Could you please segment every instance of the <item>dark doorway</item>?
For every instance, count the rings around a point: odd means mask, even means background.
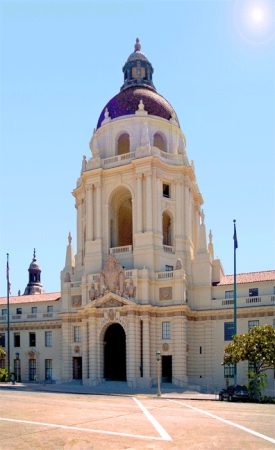
[[[77,380],[81,380],[82,378],[82,357],[73,357],[73,379]]]
[[[122,326],[118,324],[112,324],[107,328],[104,338],[104,378],[107,380],[122,381],[126,381],[126,339],[124,330]]]
[[[162,356],[162,381],[171,383],[172,381],[172,357],[171,355],[169,356]]]

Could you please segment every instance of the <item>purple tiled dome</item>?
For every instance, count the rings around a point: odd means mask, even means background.
[[[173,108],[167,100],[155,91],[149,88],[143,87],[129,87],[118,94],[114,97],[106,104],[101,113],[97,125],[97,130],[100,126],[105,117],[104,116],[105,109],[108,108],[109,116],[112,119],[135,113],[137,110],[141,99],[144,105],[144,110],[148,112],[149,115],[154,115],[169,120],[172,116]],[[179,126],[179,123],[178,119],[176,115],[175,120]]]

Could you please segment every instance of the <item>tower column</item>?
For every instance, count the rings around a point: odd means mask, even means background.
[[[101,183],[97,183],[96,185],[95,183],[96,191],[96,201],[94,214],[96,218],[96,239],[101,239],[101,217],[102,213],[101,198]]]
[[[137,195],[136,209],[137,225],[137,233],[141,233],[143,231],[142,226],[142,174],[140,173],[136,175]]]
[[[97,378],[97,361],[98,357],[97,353],[96,326],[96,321],[95,317],[90,317],[89,320],[88,330],[89,344],[89,373],[90,385],[94,385],[93,384]]]
[[[73,378],[72,377],[72,370],[71,372],[72,365],[70,349],[71,349],[70,344],[71,344],[70,333],[70,326],[68,322],[64,320],[62,322],[62,380],[64,381],[68,381]]]
[[[126,343],[127,355],[127,380],[132,379],[136,377],[136,372],[135,367],[137,363],[136,360],[135,336],[135,320],[134,316],[128,316],[127,331],[127,339]]]
[[[182,184],[181,180],[175,180],[176,192],[176,203],[177,207],[176,209],[175,228],[175,238],[180,237],[181,233],[182,215],[182,207],[181,188]]]
[[[162,180],[160,176],[157,176],[157,204],[161,206],[158,208],[157,225],[157,232],[161,234],[161,235],[163,234],[162,223],[162,193],[163,195],[162,188]]]
[[[183,317],[176,317],[173,322],[173,331],[175,347],[175,356],[173,356],[173,370],[172,372],[174,377],[182,381],[186,381],[186,344],[187,346],[186,337],[186,319]]]
[[[142,318],[143,324],[143,340],[142,344],[143,350],[143,377],[145,377],[149,378],[150,376],[150,318],[148,317],[144,317],[146,318]]]
[[[88,324],[86,320],[82,321],[81,331],[82,337],[82,372],[83,380],[88,379],[89,377],[89,366],[88,355],[89,351],[88,338]]]
[[[93,188],[92,186],[88,186],[87,189],[87,195],[86,206],[87,210],[86,215],[86,223],[87,237],[87,241],[93,240]]]
[[[77,253],[80,254],[82,249],[82,200],[78,200],[76,201],[77,217]]]
[[[184,183],[185,201],[185,230],[184,235],[185,233],[186,238],[191,238],[190,233],[190,217],[191,213],[190,208],[190,197],[189,186],[188,182],[186,182]]]
[[[148,231],[152,231],[152,177],[150,173],[147,173],[146,176],[146,230]]]

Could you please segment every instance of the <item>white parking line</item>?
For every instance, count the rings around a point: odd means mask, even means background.
[[[162,438],[164,440],[168,441],[172,441],[172,439],[165,430],[159,423],[150,413],[134,396],[133,398],[135,402],[136,402],[143,412],[148,419],[156,429]]]
[[[216,419],[227,424],[235,427],[254,435],[258,437],[273,443],[275,443],[275,439],[273,439],[262,434],[254,431],[250,429],[232,422],[215,415],[212,414],[203,410],[199,409],[184,403],[178,401],[167,399],[168,401],[180,404],[189,408],[197,411],[204,414]]]
[[[171,437],[168,434],[164,429],[157,421],[141,403],[137,399],[133,397],[133,399],[137,404],[143,412],[147,418],[155,428],[161,437],[144,436],[140,435],[136,435],[125,433],[115,432],[103,430],[95,430],[86,428],[82,428],[73,426],[67,426],[58,424],[54,424],[39,422],[30,421],[13,419],[4,418],[0,418],[0,420],[4,421],[34,425],[37,425],[49,427],[74,430],[87,432],[98,433],[128,437],[142,439],[155,440],[159,440],[172,441]]]
[[[0,418],[0,420],[4,421],[34,425],[38,425],[42,426],[58,428],[65,429],[80,431],[95,433],[113,435],[128,437],[142,439],[152,440],[156,440],[160,441],[164,440],[163,438],[148,436],[136,435],[125,433],[114,432],[101,430],[96,430],[71,426],[67,426],[58,424],[52,424],[40,422],[37,422],[21,420],[2,418]]]

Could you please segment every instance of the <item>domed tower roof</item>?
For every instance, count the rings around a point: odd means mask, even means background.
[[[24,292],[24,295],[40,294],[45,292],[42,285],[40,281],[41,275],[41,270],[39,265],[36,259],[36,252],[34,248],[34,250],[33,259],[30,265],[28,270],[29,274],[29,282]]]
[[[157,116],[169,120],[173,117],[176,123],[180,126],[178,119],[171,104],[165,98],[158,94],[152,80],[152,76],[154,69],[144,53],[140,51],[141,47],[139,39],[136,39],[135,50],[128,58],[122,69],[124,73],[124,83],[120,90],[120,93],[111,99],[104,107],[99,117],[96,129],[100,128],[101,124],[105,117],[106,111],[108,111],[108,116],[112,119],[133,114],[138,110],[138,105],[142,99],[145,111],[150,115]]]

